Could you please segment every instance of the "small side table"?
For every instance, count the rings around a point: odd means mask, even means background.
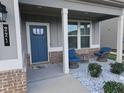
[[[86,61],[89,62],[89,54],[80,54],[80,59],[81,57],[82,61]]]

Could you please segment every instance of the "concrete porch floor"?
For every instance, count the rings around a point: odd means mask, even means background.
[[[43,67],[38,69],[36,69],[28,68],[27,79],[28,77],[28,93],[91,93],[86,89],[88,88],[83,87],[79,81],[75,79],[70,75],[64,75],[62,68],[62,64],[48,64]]]
[[[41,81],[39,81],[31,83],[28,84],[28,93],[90,93],[87,89],[87,88],[82,86],[79,81],[73,78],[71,77],[73,76],[68,75],[64,75],[56,78],[50,79],[49,79]]]
[[[42,65],[37,65],[37,68],[34,68],[34,69],[30,67],[29,69],[28,67],[27,74],[28,83],[34,82],[42,80],[50,79],[56,77],[64,75],[62,68],[62,64],[46,64]]]

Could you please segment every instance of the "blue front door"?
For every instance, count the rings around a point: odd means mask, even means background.
[[[29,29],[30,27],[30,37],[31,45],[31,49],[32,63],[34,64],[43,62],[48,61],[48,52],[47,37],[47,26],[37,25],[30,25]]]

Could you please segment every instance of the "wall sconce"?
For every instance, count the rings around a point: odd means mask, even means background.
[[[6,9],[6,6],[2,4],[1,3],[0,1],[0,22],[6,22],[7,14],[8,13]]]

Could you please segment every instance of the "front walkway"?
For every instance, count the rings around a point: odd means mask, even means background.
[[[63,75],[65,76],[61,76],[56,78],[40,81],[39,81],[31,83],[28,84],[28,93],[90,93],[85,87],[81,86],[80,82],[77,80],[72,78],[72,76],[68,75]]]

